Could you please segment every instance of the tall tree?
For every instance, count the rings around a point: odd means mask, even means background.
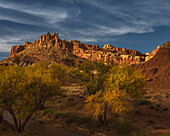
[[[86,108],[93,113],[94,116],[98,117],[100,124],[107,124],[106,121],[106,116],[107,106],[109,106],[114,114],[124,114],[132,110],[132,105],[130,99],[133,98],[141,98],[145,93],[144,87],[145,85],[145,77],[142,72],[142,71],[136,69],[128,66],[117,66],[113,67],[109,76],[107,80],[106,87],[104,92],[101,91],[88,97],[86,101]]]
[[[97,94],[100,90],[102,93],[105,91],[105,85],[106,79],[108,75],[108,73],[111,67],[109,65],[105,65],[104,63],[100,61],[96,62],[86,61],[86,62],[82,64],[78,63],[74,72],[74,73],[76,76],[87,89],[87,92],[89,95],[96,96],[94,95],[101,96]],[[105,117],[104,122],[102,122],[102,116],[100,115],[98,115],[99,122],[106,124],[106,111],[107,105],[108,104],[104,103],[104,119]],[[97,102],[102,100],[98,99]]]
[[[104,87],[108,71],[110,70],[110,66],[108,66],[101,62],[100,61],[98,62],[85,61],[85,62],[81,64],[79,62],[76,66],[75,70],[72,72],[75,77],[76,78],[87,88],[87,92],[89,95],[94,94],[99,91],[102,90],[103,92],[104,88]]]
[[[49,66],[51,73],[52,74],[54,79],[58,80],[62,85],[67,82],[68,82],[68,77],[69,79],[68,75],[68,71],[69,71],[68,67],[64,66],[61,64],[56,63],[54,64],[50,64]]]
[[[58,81],[54,80],[53,76],[50,72],[48,68],[44,69],[40,64],[35,65],[34,67],[27,67],[11,66],[3,72],[1,72],[0,89],[0,107],[2,107],[10,113],[14,121],[16,129],[19,132],[23,132],[26,124],[35,112],[40,106],[42,102],[47,100],[51,97],[59,93],[60,89],[60,85]],[[42,64],[45,65],[47,64]]]
[[[0,65],[0,80],[2,80],[1,77],[2,79],[2,74],[7,68],[8,67],[4,65]],[[0,124],[3,120],[3,110],[4,110],[2,106],[0,106]]]

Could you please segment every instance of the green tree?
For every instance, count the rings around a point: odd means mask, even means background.
[[[77,63],[76,67],[72,73],[73,73],[74,77],[78,79],[81,83],[83,85],[87,88],[87,93],[91,95],[91,94],[95,94],[97,92],[101,90],[103,91],[104,89],[106,79],[108,71],[110,70],[110,66],[108,66],[101,62],[100,61],[98,62],[85,61],[85,62],[81,64],[79,63]]]
[[[69,71],[68,67],[64,66],[61,64],[56,63],[54,64],[49,65],[50,70],[52,75],[53,75],[53,78],[57,80],[62,84],[66,83],[69,77],[68,78],[68,73],[67,72]]]
[[[92,95],[97,95],[99,91],[104,92],[105,90],[105,82],[108,75],[109,69],[110,71],[110,67],[109,65],[105,65],[104,63],[100,61],[96,62],[86,61],[86,62],[82,64],[78,63],[76,66],[76,71],[75,69],[74,73],[85,87],[87,88],[87,92],[88,94],[94,96]],[[101,123],[107,124],[106,123],[106,110],[107,106],[104,102],[104,118],[105,118],[103,123],[102,121],[102,117],[99,113],[98,118]],[[98,100],[100,100],[99,98]]]
[[[60,85],[58,81],[54,80],[53,76],[47,67],[47,64],[41,64],[37,63],[34,67],[22,67],[22,68],[18,66],[9,66],[9,68],[2,72],[1,71],[0,82],[0,107],[1,107],[8,111],[11,115],[14,121],[16,129],[19,132],[23,132],[26,124],[38,108],[41,106],[42,102],[46,101],[47,100],[51,97],[60,93]],[[43,68],[43,66],[45,67],[47,68]]]
[[[98,117],[100,124],[107,124],[106,121],[106,116],[107,106],[111,108],[113,113],[116,114],[124,114],[132,110],[132,104],[130,100],[132,98],[141,98],[145,93],[144,87],[145,85],[145,77],[142,72],[143,71],[127,66],[116,66],[114,67],[113,67],[109,76],[107,80],[105,91],[101,91],[95,94],[89,96],[85,102],[86,102],[86,108],[93,113],[94,116]]]
[[[3,107],[0,107],[0,124],[3,120]],[[3,72],[4,72],[7,67],[4,65],[0,65],[0,71]],[[0,81],[1,79],[1,73],[0,75]]]

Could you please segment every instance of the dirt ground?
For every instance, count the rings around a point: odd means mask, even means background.
[[[133,113],[130,114],[127,118],[130,120],[138,126],[145,129],[146,132],[156,134],[168,132],[170,132],[170,89],[158,90],[153,89],[149,89],[146,94],[143,101],[134,109]]]
[[[84,102],[86,94],[84,92],[85,88],[76,84],[71,85],[62,87],[64,93],[62,97],[58,96],[53,98],[45,104],[45,109],[38,112],[34,115],[33,119],[41,125],[49,125],[60,128],[64,128],[66,130],[71,131],[76,134],[77,133],[84,135],[91,136],[101,136],[105,132],[103,128],[98,128],[97,124],[98,121],[92,117],[90,113],[88,113],[84,107]],[[170,133],[170,89],[159,90],[153,89],[148,89],[146,94],[143,99],[139,102],[134,102],[134,108],[132,112],[126,115],[125,119],[134,125],[142,129],[149,136],[160,136],[159,134]],[[108,110],[108,119],[112,118],[113,114]],[[77,118],[82,119],[83,122],[77,122],[73,119]],[[170,136],[168,135],[160,135],[162,136]],[[30,128],[33,129],[33,127]]]
[[[136,104],[135,103],[134,108],[132,112],[127,115],[126,115],[125,119],[129,121],[136,126],[143,129],[148,135],[152,134],[153,136],[157,136],[163,133],[170,133],[170,89],[158,90],[152,89],[148,89],[146,94],[142,100]],[[75,84],[73,85],[61,87],[63,88],[65,92],[65,96],[61,97],[56,97],[52,99],[47,103],[47,107],[55,109],[58,112],[67,112],[69,111],[77,113],[75,114],[80,114],[84,116],[91,115],[83,108],[84,106],[84,102],[85,98],[84,91],[84,87]],[[65,127],[65,128],[75,132],[84,133],[82,134],[92,135],[88,129],[90,128],[84,127],[82,124],[79,128],[75,123],[65,123],[68,121],[63,121],[63,118],[58,118],[54,121],[51,121],[49,116],[49,118],[39,118],[39,121],[50,123],[56,126],[61,127]],[[112,116],[112,115],[113,114],[108,112],[108,118]],[[93,135],[99,135],[94,133],[93,133]]]

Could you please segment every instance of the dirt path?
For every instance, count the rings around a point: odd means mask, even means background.
[[[26,127],[26,131],[27,130],[33,133],[39,134],[43,136],[82,136],[84,135],[74,133],[63,128],[58,128],[58,127],[46,124],[42,124],[37,121],[33,120],[31,120],[27,123]],[[13,120],[9,113],[5,113],[4,118],[4,119],[8,121],[9,123],[14,124]]]

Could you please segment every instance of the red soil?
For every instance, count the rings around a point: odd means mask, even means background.
[[[145,63],[139,65],[138,68],[143,69],[143,71],[146,75],[147,79],[147,84],[148,88],[153,88],[166,89],[170,89],[170,48],[166,47],[161,47],[163,48],[160,48],[154,57]]]

